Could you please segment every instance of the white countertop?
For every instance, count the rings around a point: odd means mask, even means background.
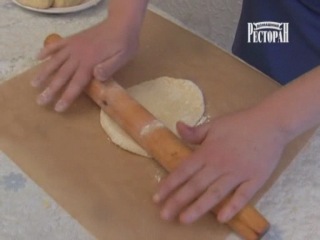
[[[277,240],[318,240],[320,235],[320,230],[318,222],[320,218],[320,209],[318,205],[320,198],[320,132],[319,129],[313,137],[271,189],[256,206],[268,219],[272,224],[272,229],[264,239]],[[75,239],[86,240],[93,237],[53,201],[53,200],[2,153],[0,154],[0,239],[6,240]],[[50,33],[57,32],[63,35],[69,35],[86,28],[102,20],[106,15],[106,2],[104,1],[97,6],[79,13],[60,15],[47,15],[30,12],[17,7],[9,0],[1,0],[0,5],[0,83],[35,64],[35,57],[37,50],[41,48],[43,39]],[[56,234],[50,236],[49,232],[54,230]],[[227,238],[234,239],[234,235]],[[32,223],[37,218],[36,224]]]

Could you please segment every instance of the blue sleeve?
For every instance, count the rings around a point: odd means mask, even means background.
[[[285,84],[320,64],[320,0],[257,0],[253,1],[249,0],[243,0],[243,7],[232,50],[234,54],[282,84]]]

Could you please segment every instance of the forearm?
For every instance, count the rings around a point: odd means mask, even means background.
[[[283,132],[288,141],[290,141],[298,135],[320,123],[320,65],[309,72],[301,76],[289,84],[277,91],[267,98],[260,104],[257,107],[259,114],[263,115],[263,121],[269,121],[277,127],[279,131]]]
[[[133,30],[139,31],[141,27],[149,0],[110,0],[108,7],[108,22],[117,27],[125,28],[129,30],[135,29]]]

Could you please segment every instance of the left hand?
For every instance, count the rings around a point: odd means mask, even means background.
[[[263,116],[260,111],[251,109],[218,118],[209,123],[196,127],[189,127],[181,122],[177,124],[178,131],[183,139],[194,144],[201,144],[190,157],[189,157],[161,183],[159,189],[154,197],[154,201],[158,203],[163,202],[161,217],[166,220],[170,220],[179,215],[181,223],[192,223],[209,211],[231,193],[231,198],[218,213],[218,222],[228,222],[237,212],[241,210],[271,175],[279,160],[287,140],[285,134]]]

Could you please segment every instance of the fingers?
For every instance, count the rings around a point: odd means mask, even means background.
[[[222,176],[210,185],[204,193],[191,205],[180,215],[180,221],[183,223],[188,224],[193,222],[197,220],[206,213],[208,212],[215,206],[219,203],[235,188],[237,184],[231,176]]]
[[[50,76],[57,72],[49,85],[39,96],[37,100],[39,105],[45,105],[51,102],[59,91],[63,87],[70,81],[65,91],[60,99],[55,106],[56,112],[61,112],[65,111],[80,94],[92,78],[92,70],[88,67],[80,67],[78,62],[74,58],[70,58],[67,50],[63,49],[55,55],[47,62],[42,70],[37,77],[31,83],[33,86],[38,87],[42,85]],[[108,79],[120,66],[124,64],[124,61],[119,61],[117,57],[112,57],[98,65],[97,72],[104,76],[102,80]],[[44,51],[52,51],[59,50],[59,46],[51,45]],[[44,56],[47,54],[43,52]]]
[[[158,203],[162,201],[168,197],[171,193],[174,190],[184,183],[187,180],[197,172],[203,167],[203,163],[201,160],[201,158],[194,154],[192,158],[185,160],[183,164],[165,179],[160,185],[158,192],[154,195],[153,200]]]
[[[189,126],[184,123],[180,121],[179,121],[176,126],[179,134],[183,139],[190,143],[195,144],[200,144],[203,142],[207,135],[208,131],[210,127],[209,123],[207,123],[194,127]]]
[[[58,69],[66,62],[69,56],[68,52],[66,51],[60,51],[60,52],[53,56],[49,61],[45,63],[45,65],[41,71],[38,75],[31,83],[31,85],[35,87],[39,87]]]
[[[56,94],[60,91],[63,86],[65,86],[68,81],[72,76],[76,70],[79,64],[75,61],[69,60],[60,68],[58,72],[54,77],[47,88],[40,94],[36,102],[40,105],[45,105],[51,102]]]
[[[252,181],[247,181],[249,182],[242,183],[237,189],[230,200],[224,208],[219,212],[217,217],[219,222],[223,223],[227,222],[233,218],[248,202],[253,196],[259,187],[257,187],[255,183]]]
[[[195,174],[190,180],[171,196],[166,202],[161,213],[162,218],[168,220],[173,218],[184,208],[188,205],[192,203],[197,197],[205,191],[216,178],[217,176],[216,174],[212,173],[210,169],[202,169]]]
[[[58,112],[62,112],[66,110],[72,103],[81,93],[90,81],[91,79],[91,72],[88,68],[84,67],[79,67],[77,71],[68,85],[66,89],[59,100],[56,104],[54,109]]]
[[[220,176],[208,173],[207,169],[201,170],[182,187],[167,199],[161,212],[161,217],[165,220],[171,220],[180,214],[180,223],[189,224],[196,221],[205,214],[210,211],[230,194],[238,185],[239,180],[230,175],[226,175]],[[237,214],[247,203],[252,197],[256,191],[256,188],[252,182],[245,182],[239,186],[226,206],[219,212],[217,217],[219,221],[223,223],[227,222]]]
[[[74,59],[68,59],[69,55],[67,51],[62,50],[58,53],[51,59],[47,62],[42,71],[37,77],[31,84],[34,86],[41,86],[54,72],[58,72],[57,73],[52,80],[49,85],[39,96],[36,102],[41,105],[45,105],[51,102],[56,94],[70,81],[60,100],[56,104],[54,109],[58,112],[62,112],[66,110],[71,104],[80,94],[85,87],[90,81],[92,76],[89,67],[80,67],[78,62]]]

